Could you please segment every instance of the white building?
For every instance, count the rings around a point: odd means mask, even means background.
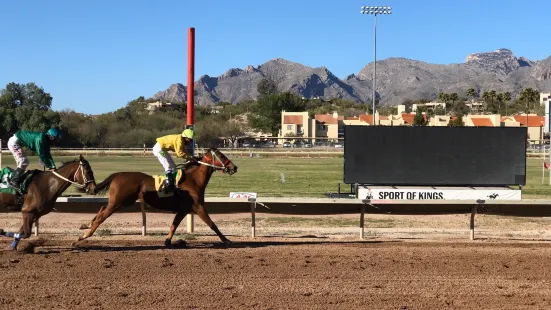
[[[440,102],[426,102],[428,103],[418,104],[413,104],[412,107],[412,112],[416,112],[418,107],[426,107],[427,111],[433,111],[438,107],[440,107],[446,110],[446,103]]]

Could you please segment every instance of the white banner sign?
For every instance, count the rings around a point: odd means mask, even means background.
[[[503,189],[434,189],[430,188],[424,189],[396,189],[378,188],[358,187],[358,198],[361,199],[384,200],[476,200],[480,199],[485,200],[521,200],[521,190]]]
[[[230,192],[230,198],[257,198],[257,193],[245,192]]]

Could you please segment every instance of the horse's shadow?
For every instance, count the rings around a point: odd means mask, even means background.
[[[225,244],[218,241],[209,242],[175,243],[170,247],[163,245],[119,245],[115,246],[105,245],[84,245],[65,247],[44,247],[37,250],[34,254],[58,254],[64,252],[75,252],[79,253],[92,252],[139,252],[163,250],[173,251],[176,250],[211,249],[221,250],[222,249],[233,249],[260,248],[278,246],[322,245],[340,245],[344,244],[349,245],[355,245],[376,244],[383,243],[383,241],[371,240],[364,240],[360,241],[330,241],[326,242],[322,241],[240,241],[229,244]],[[384,241],[385,242],[401,242],[399,241]]]

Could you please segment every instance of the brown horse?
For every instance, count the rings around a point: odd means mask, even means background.
[[[21,211],[24,199],[23,197],[18,198],[15,194],[4,192],[0,192],[0,207],[4,206],[7,210],[16,212],[17,211]],[[24,174],[23,180],[22,188],[26,184],[32,179],[32,175],[38,173],[40,170],[31,170]]]
[[[22,205],[18,203],[16,195],[8,193],[0,193],[0,206],[4,206],[7,209],[11,211],[20,211],[22,207]]]
[[[112,174],[105,180],[96,186],[96,192],[109,190],[109,197],[107,206],[101,207],[97,214],[92,220],[88,226],[84,225],[80,229],[91,229],[81,237],[80,236],[77,242],[91,237],[98,227],[102,223],[115,212],[123,207],[133,205],[138,199],[142,204],[142,208],[144,203],[154,208],[175,212],[175,216],[165,243],[166,247],[171,246],[172,237],[183,218],[191,211],[197,214],[218,236],[226,244],[231,243],[219,230],[209,216],[205,208],[205,190],[214,171],[219,170],[230,175],[237,173],[237,168],[225,155],[215,148],[211,148],[206,151],[197,163],[192,163],[186,170],[185,175],[178,183],[174,196],[160,198],[156,190],[153,176],[139,172],[120,172]]]
[[[51,212],[58,197],[72,184],[87,192],[95,193],[95,188],[96,184],[91,166],[81,155],[79,159],[65,163],[54,172],[46,171],[39,171],[32,179],[29,184],[27,193],[24,199],[24,203],[22,209],[23,224],[18,233],[6,232],[0,229],[0,233],[9,237],[15,237],[11,247],[15,251],[21,238],[25,239],[31,237],[32,224],[41,217]]]

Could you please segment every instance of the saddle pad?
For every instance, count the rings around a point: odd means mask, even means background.
[[[9,167],[6,167],[0,170],[0,192],[12,194],[16,195],[16,190],[9,183],[14,174],[15,170]],[[36,175],[42,172],[42,171],[36,169],[32,170],[28,170],[24,173],[20,188],[23,193],[26,193],[32,179]]]
[[[154,178],[155,186],[156,191],[162,191],[162,186],[163,186],[166,179],[166,176],[164,175],[153,175],[152,177]],[[184,174],[184,172],[182,169],[178,169],[180,170],[177,170],[177,174],[175,180],[175,184],[178,184]]]
[[[0,191],[1,193],[5,193],[15,195],[16,193],[15,189],[9,184],[9,181],[13,175],[14,170],[12,168],[6,167],[0,170]]]

